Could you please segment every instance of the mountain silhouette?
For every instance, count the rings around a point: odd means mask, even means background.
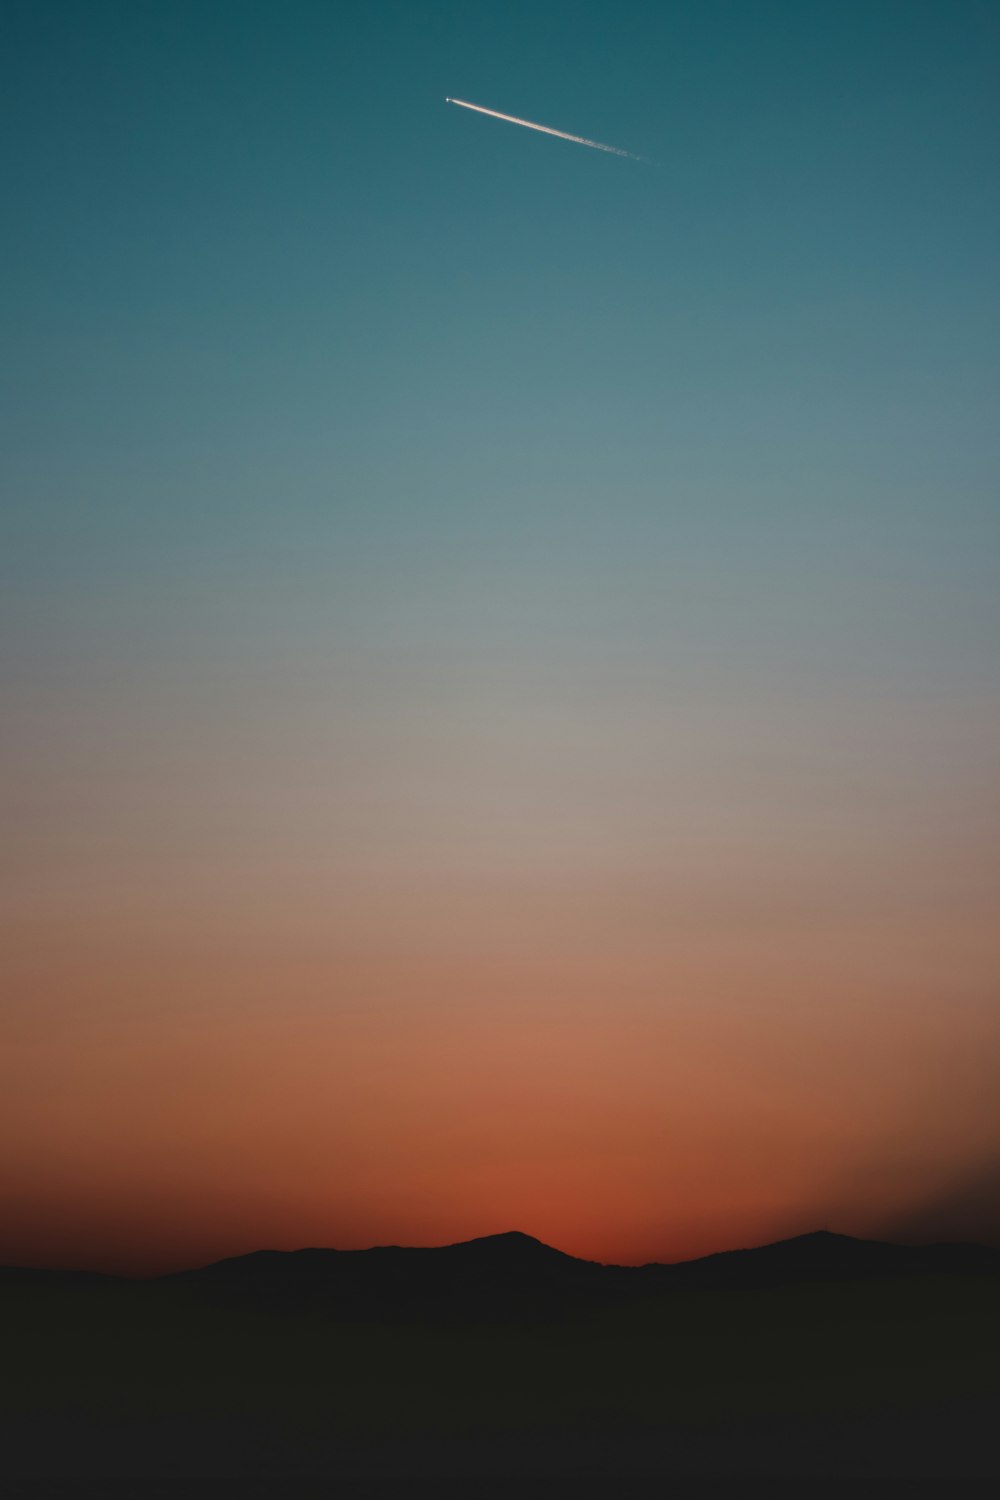
[[[0,1266],[0,1286],[6,1287],[73,1288],[87,1288],[110,1287],[128,1280],[127,1278],[94,1271],[16,1266]]]
[[[321,1477],[330,1493],[351,1476],[480,1478],[570,1478],[574,1494],[586,1474],[613,1491],[624,1474],[796,1479],[807,1494],[834,1475],[851,1494],[858,1478],[996,1477],[997,1341],[1000,1330],[1000,1252],[971,1245],[902,1246],[822,1232],[679,1263],[624,1267],[578,1259],[517,1231],[433,1248],[262,1250],[148,1280],[18,1268],[0,1269],[0,1438],[6,1474],[26,1479],[32,1494],[74,1481],[97,1493],[128,1489],[185,1496],[202,1491],[208,1473],[234,1493],[252,1493],[261,1474],[282,1494],[288,1477]]]
[[[977,1245],[955,1244],[909,1246],[862,1239],[822,1230],[790,1238],[760,1247],[722,1252],[692,1261],[666,1265],[653,1264],[639,1269],[642,1273],[693,1284],[765,1285],[800,1281],[869,1279],[912,1274],[1000,1274],[1000,1251]]]
[[[230,1258],[168,1278],[230,1301],[255,1301],[297,1310],[308,1304],[333,1304],[342,1316],[427,1316],[494,1317],[498,1315],[530,1315],[558,1309],[564,1302],[605,1294],[619,1269],[573,1257],[521,1232],[513,1231],[439,1247],[377,1246],[363,1251],[311,1248],[294,1251],[265,1250]]]
[[[310,1248],[294,1251],[264,1250],[226,1259],[160,1280],[190,1287],[213,1300],[296,1310],[322,1306],[348,1317],[484,1318],[551,1315],[589,1303],[619,1302],[687,1286],[755,1287],[807,1282],[866,1280],[941,1273],[1000,1274],[1000,1251],[972,1245],[902,1246],[821,1231],[754,1248],[729,1251],[686,1262],[625,1267],[575,1258],[524,1233],[513,1231],[440,1247],[381,1246],[360,1250]]]
[[[291,1312],[323,1311],[345,1319],[481,1321],[559,1316],[585,1307],[623,1303],[689,1287],[753,1288],[808,1283],[883,1280],[914,1275],[1000,1275],[1000,1250],[965,1244],[906,1246],[819,1231],[752,1248],[735,1249],[684,1262],[621,1266],[576,1258],[520,1231],[511,1231],[438,1247],[378,1246],[366,1249],[307,1248],[290,1251],[265,1249],[142,1282],[149,1290],[185,1289],[204,1302]],[[129,1279],[82,1271],[0,1267],[0,1287],[103,1288],[137,1285]]]

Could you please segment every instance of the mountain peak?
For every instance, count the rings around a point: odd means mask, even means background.
[[[553,1249],[540,1240],[519,1230],[509,1230],[487,1235],[474,1237],[470,1240],[457,1242],[460,1244],[475,1245],[498,1245],[532,1247],[548,1250]]]
[[[511,1230],[459,1242],[446,1248],[449,1253],[456,1256],[494,1261],[498,1263],[556,1261],[568,1263],[577,1259],[520,1230]]]

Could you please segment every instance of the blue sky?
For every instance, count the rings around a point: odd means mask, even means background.
[[[989,3],[334,4],[11,3],[6,11],[0,73],[4,357],[0,393],[9,846],[16,852],[16,963],[56,951],[93,979],[79,1013],[101,1016],[101,986],[127,985],[123,930],[188,955],[296,934],[310,952],[350,922],[384,938],[423,913],[442,953],[456,890],[474,905],[465,936],[491,974],[498,945],[514,963],[539,911],[553,965],[603,940],[607,958],[645,911],[642,1006],[703,941],[733,953],[729,977],[692,981],[706,1015],[757,1014],[773,968],[795,971],[761,1025],[776,1036],[787,1007],[820,1057],[838,994],[849,997],[831,1098],[862,1051],[921,1078],[886,1106],[892,1160],[942,1096],[931,1034],[950,1090],[985,1053],[995,891],[998,640],[998,10]],[[652,157],[626,161],[457,109],[448,94]],[[19,1014],[72,1011],[73,986],[53,969]],[[986,1127],[971,1105],[947,1161],[985,1150]],[[243,990],[238,968],[202,981],[238,1014]],[[168,992],[145,1003],[152,1039],[171,1023]],[[883,1005],[901,1030],[868,1036],[862,1017]],[[586,889],[608,904],[567,915],[566,891]],[[801,1021],[802,975],[822,975],[809,1016]],[[333,979],[331,1016],[350,1009]]]

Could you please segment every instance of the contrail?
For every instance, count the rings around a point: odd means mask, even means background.
[[[448,97],[445,101],[480,113],[562,139],[621,157],[638,161],[646,160],[630,152],[605,144],[561,131],[458,99]]]

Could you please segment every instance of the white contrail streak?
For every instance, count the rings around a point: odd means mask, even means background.
[[[645,159],[630,152],[608,145],[493,110],[462,100],[448,97],[445,101],[476,112],[562,139],[621,157],[638,161]]]

